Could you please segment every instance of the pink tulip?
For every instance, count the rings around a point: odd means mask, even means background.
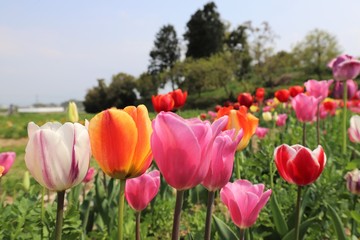
[[[1,165],[4,169],[2,173],[2,175],[6,175],[9,170],[13,164],[16,157],[16,153],[14,152],[2,152],[4,153],[0,153],[0,167]]]
[[[295,111],[297,118],[300,122],[311,122],[315,120],[316,118],[318,100],[313,96],[307,96],[306,94],[302,93],[298,95],[294,98],[293,98],[291,102],[292,106]]]
[[[355,79],[360,73],[360,61],[356,59],[349,55],[344,54],[339,56],[331,61],[328,65],[328,67],[332,68],[333,72],[334,79],[340,81],[344,81],[350,79]]]
[[[155,197],[159,190],[160,184],[160,173],[157,169],[148,173],[144,173],[144,174],[138,177],[129,179],[126,180],[125,191],[125,196],[128,203],[135,211],[140,211],[144,210],[154,197]]]
[[[201,184],[209,191],[215,191],[221,188],[227,184],[231,176],[233,168],[234,158],[237,146],[242,138],[241,134],[235,137],[235,129],[222,132],[216,136],[211,150],[211,161],[209,169],[207,175]]]
[[[322,101],[328,96],[329,92],[329,88],[330,86],[333,82],[333,80],[328,80],[330,81],[324,80],[320,81],[314,80],[309,80],[303,84],[306,86],[306,91],[310,96],[314,96],[316,98],[320,101]]]
[[[260,127],[258,126],[255,132],[255,133],[259,139],[260,139],[264,138],[267,134],[269,130],[269,128]]]
[[[325,119],[327,117],[328,113],[328,112],[325,108],[323,104],[321,104],[319,109],[320,113],[319,115],[320,119]]]
[[[353,194],[360,195],[360,173],[359,169],[354,169],[353,171],[349,172],[348,171],[344,177],[346,181],[346,186],[349,191]]]
[[[84,183],[88,183],[89,182],[93,179],[95,172],[95,168],[91,167],[88,169],[88,170],[86,175],[84,179],[83,180]]]
[[[269,199],[272,192],[270,189],[264,192],[265,184],[256,184],[254,185],[250,182],[246,180],[238,180],[233,183],[230,182],[223,187],[220,192],[220,196],[222,201],[227,207],[230,212],[231,217],[235,225],[242,229],[248,228],[252,226],[256,221],[261,210],[265,205]]]
[[[351,79],[346,81],[347,87],[347,98],[350,99],[354,97],[356,93],[358,88],[357,83],[353,80]],[[333,94],[334,98],[338,99],[342,99],[343,97],[343,84],[345,83],[338,81],[336,81],[333,90]]]
[[[199,119],[186,120],[171,112],[160,112],[152,122],[153,132],[151,136],[151,146],[153,153],[154,159],[161,173],[168,184],[178,190],[184,190],[192,188],[201,183],[207,174],[210,165],[213,136],[217,136],[227,123],[228,118],[224,117],[217,120],[210,126],[209,122],[204,122]]]
[[[357,143],[360,143],[360,117],[359,115],[355,115],[350,118],[350,128],[348,130],[349,137],[350,141]]]
[[[287,114],[281,114],[277,115],[276,121],[276,125],[279,126],[284,126],[286,124],[287,116],[288,118]]]

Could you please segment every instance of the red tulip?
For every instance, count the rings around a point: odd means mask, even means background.
[[[245,107],[250,108],[250,106],[251,106],[253,102],[253,98],[250,93],[243,93],[239,94],[237,99],[240,105],[247,106]]]
[[[148,173],[144,173],[144,174],[138,177],[126,180],[125,191],[125,196],[128,203],[135,211],[140,211],[144,210],[154,197],[155,197],[159,190],[160,184],[160,173],[157,169]]]
[[[184,106],[185,102],[186,102],[187,96],[188,95],[187,91],[184,91],[184,93],[181,89],[177,89],[169,93],[171,94],[171,95],[174,100],[174,109],[178,109]]]
[[[288,101],[290,94],[289,90],[286,89],[282,89],[275,92],[275,96],[280,102],[284,102],[283,103]]]
[[[332,68],[334,79],[339,81],[343,81],[351,79],[355,79],[360,73],[360,61],[356,59],[349,55],[344,54],[346,55],[341,55],[331,61],[328,65],[328,67]]]
[[[270,189],[264,192],[265,184],[256,184],[254,185],[250,182],[246,180],[238,180],[233,183],[230,182],[223,187],[220,192],[221,201],[226,205],[230,213],[230,215],[235,225],[241,229],[245,229],[251,227],[256,221],[262,208],[263,208],[268,201],[272,192]]]
[[[257,88],[256,90],[255,97],[258,102],[263,102],[265,95],[265,89],[263,88]]]
[[[275,163],[279,173],[282,178],[289,183],[298,185],[303,186],[313,183],[319,177],[323,170],[326,163],[326,156],[323,149],[320,145],[313,151],[305,147],[300,145],[296,145],[290,146],[286,144],[277,147],[274,152]]]
[[[175,102],[171,94],[167,93],[169,94],[160,94],[156,96],[152,96],[152,103],[155,111],[158,113],[162,111],[169,111],[173,110],[174,106],[175,106]]]
[[[293,86],[289,88],[289,92],[290,96],[294,98],[296,96],[299,94],[304,92],[304,87],[300,86],[296,85],[298,86]]]

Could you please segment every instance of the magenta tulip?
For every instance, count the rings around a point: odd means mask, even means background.
[[[0,167],[1,165],[4,169],[2,173],[2,175],[6,175],[9,170],[13,164],[16,157],[16,153],[14,152],[2,152],[4,153],[0,153]]]
[[[315,120],[316,118],[318,100],[313,96],[307,96],[306,94],[302,93],[294,97],[291,102],[292,106],[295,111],[297,118],[300,122],[311,122]]]
[[[83,180],[84,183],[86,183],[90,182],[93,178],[95,174],[95,168],[91,167],[88,169],[88,170],[86,175],[84,179]]]
[[[340,81],[344,81],[350,79],[355,79],[360,73],[360,61],[356,59],[349,55],[344,54],[339,56],[331,61],[328,65],[328,67],[332,68],[334,79]]]
[[[260,127],[258,126],[255,132],[255,135],[260,139],[264,138],[267,134],[269,130],[269,128]]]
[[[204,122],[199,119],[186,120],[171,112],[160,112],[152,122],[153,132],[151,136],[151,146],[153,153],[154,159],[161,173],[168,184],[178,190],[184,190],[192,188],[201,183],[207,174],[210,165],[211,155],[211,147],[213,139],[227,124],[227,117],[221,118],[213,123],[211,127],[209,122]]]
[[[222,201],[227,207],[230,213],[232,219],[235,225],[241,229],[245,229],[251,227],[256,221],[261,210],[269,200],[272,190],[268,190],[264,192],[265,184],[256,184],[254,185],[250,182],[246,180],[238,180],[233,183],[230,182],[223,187],[220,192],[220,196]]]
[[[351,99],[352,98],[356,95],[358,87],[357,83],[353,80],[351,79],[346,81],[347,87],[347,99]],[[336,81],[333,90],[333,94],[334,98],[338,99],[342,99],[343,97],[343,84],[345,83],[338,81]]]
[[[148,173],[144,173],[144,174],[138,177],[129,179],[126,180],[125,192],[125,196],[127,201],[131,208],[138,212],[144,210],[154,197],[155,197],[159,190],[160,184],[160,173],[157,169]]]
[[[350,118],[350,129],[349,127],[348,132],[350,140],[351,141],[355,143],[360,143],[360,117],[359,115],[355,115]]]
[[[280,114],[275,118],[276,122],[276,125],[279,126],[284,126],[286,124],[287,116],[288,118],[287,114]]]
[[[328,80],[330,81],[324,80],[320,81],[314,80],[309,80],[303,84],[306,86],[306,91],[310,96],[314,96],[316,98],[321,102],[322,101],[328,96],[329,92],[329,88],[330,86],[333,82],[333,80]]]
[[[234,160],[234,156],[238,145],[242,137],[241,135],[235,136],[235,129],[222,132],[216,136],[211,150],[211,161],[209,169],[207,175],[201,184],[209,191],[215,191],[220,189],[227,184],[231,176],[233,168]]]

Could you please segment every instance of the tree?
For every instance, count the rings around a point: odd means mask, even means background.
[[[104,79],[98,79],[98,86],[88,90],[87,95],[86,93],[85,99],[83,103],[86,112],[91,113],[97,113],[109,107],[107,100],[107,87]]]
[[[296,44],[292,51],[299,61],[301,67],[305,72],[309,76],[315,74],[319,80],[323,79],[324,75],[329,71],[326,64],[340,53],[340,49],[339,45],[335,36],[323,30],[318,29],[314,29],[307,34],[304,39]]]
[[[109,86],[107,93],[107,100],[108,104],[112,107],[121,108],[123,108],[129,105],[135,105],[135,102],[137,98],[135,91],[134,91],[136,87],[135,78],[132,76],[124,73],[120,73],[118,74],[113,76],[111,84]]]
[[[202,10],[197,10],[191,17],[187,24],[187,30],[184,35],[185,40],[188,40],[187,47],[186,57],[191,57],[195,59],[199,58],[208,57],[223,50],[225,26],[220,19],[220,15],[215,8],[217,8],[214,2],[211,2],[206,4]]]
[[[236,68],[235,73],[238,78],[239,79],[243,79],[246,74],[250,72],[250,66],[252,59],[250,55],[249,49],[248,38],[248,27],[244,25],[239,25],[236,29],[230,32],[227,36],[225,40],[226,45],[228,50],[232,53],[233,59],[236,65]]]
[[[151,61],[150,59],[150,64],[148,68],[149,73],[154,74],[160,73],[164,71],[172,68],[176,61],[178,61],[180,57],[180,52],[179,43],[175,29],[172,25],[164,25],[156,35],[156,38],[154,42],[154,46],[150,53]]]
[[[151,99],[152,94],[153,95],[157,95],[158,91],[159,83],[158,84],[159,81],[157,76],[149,74],[150,73],[142,73],[136,82],[136,88],[140,95],[142,99]]]

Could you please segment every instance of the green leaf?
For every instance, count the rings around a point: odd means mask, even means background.
[[[327,203],[327,207],[329,211],[329,215],[332,220],[337,235],[337,239],[340,240],[346,240],[346,238],[345,234],[344,229],[339,216],[336,211],[335,211],[333,207],[332,207],[328,204]]]
[[[229,226],[225,224],[222,220],[218,218],[214,215],[211,217],[213,217],[215,226],[220,238],[220,239],[235,240],[239,240],[235,233],[231,230]]]
[[[302,240],[309,226],[316,222],[317,219],[315,218],[316,217],[305,220],[303,223],[300,224],[299,236]],[[295,238],[295,228],[293,228],[281,239],[284,240],[294,240]]]
[[[280,235],[280,236],[284,236],[288,231],[288,227],[284,218],[284,216],[278,204],[275,193],[273,191],[270,201],[270,207],[273,217],[276,230]]]
[[[355,211],[351,211],[350,214],[353,219],[358,223],[360,222],[360,213],[359,213]]]

